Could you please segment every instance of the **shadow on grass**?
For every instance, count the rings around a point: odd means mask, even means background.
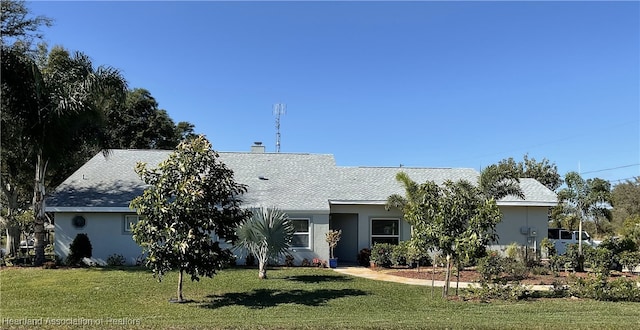
[[[134,273],[141,272],[146,272],[151,274],[152,270],[143,266],[101,266],[99,267],[86,267],[88,268],[103,271],[122,271]]]
[[[260,309],[277,306],[283,304],[297,304],[311,306],[319,306],[325,304],[330,300],[350,296],[360,296],[368,294],[365,291],[352,289],[342,289],[338,290],[326,289],[322,289],[309,291],[305,290],[284,290],[260,289],[249,292],[233,293],[228,293],[221,296],[209,295],[210,301],[199,306],[203,308],[215,309],[221,307],[235,305],[244,306],[253,309]]]
[[[335,282],[345,282],[354,280],[345,276],[340,276],[318,275],[297,275],[293,276],[289,276],[282,278],[285,280],[307,283]]]

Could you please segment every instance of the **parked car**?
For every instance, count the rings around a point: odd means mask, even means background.
[[[564,229],[558,228],[548,228],[548,236],[549,240],[553,241],[555,246],[556,252],[560,255],[565,254],[567,249],[567,245],[572,244],[578,244],[580,238],[579,231],[572,231]],[[582,231],[582,244],[591,246],[595,247],[601,242],[597,241],[594,241],[591,237],[586,231]]]

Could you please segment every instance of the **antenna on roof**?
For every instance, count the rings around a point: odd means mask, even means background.
[[[276,152],[279,153],[280,151],[280,141],[281,137],[280,130],[280,117],[286,113],[286,104],[278,103],[279,104],[274,104],[273,109],[273,113],[276,117]]]

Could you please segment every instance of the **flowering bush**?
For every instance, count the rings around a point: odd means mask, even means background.
[[[327,267],[326,266],[326,261],[323,260],[319,258],[314,258],[312,262],[312,265],[316,267],[323,268]]]

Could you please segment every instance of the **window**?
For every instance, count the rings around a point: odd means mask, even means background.
[[[573,236],[572,232],[563,230],[561,231],[560,232],[560,239],[566,239],[570,240],[574,237]]]
[[[400,224],[399,219],[371,219],[371,245],[378,243],[383,243],[398,244],[399,240]]]
[[[294,234],[291,243],[291,248],[306,248],[310,247],[309,238],[310,238],[309,221],[308,219],[291,219],[294,229]]]
[[[133,225],[135,225],[139,220],[139,216],[137,215],[125,215],[124,220],[124,232],[127,233],[131,233],[132,231]]]

